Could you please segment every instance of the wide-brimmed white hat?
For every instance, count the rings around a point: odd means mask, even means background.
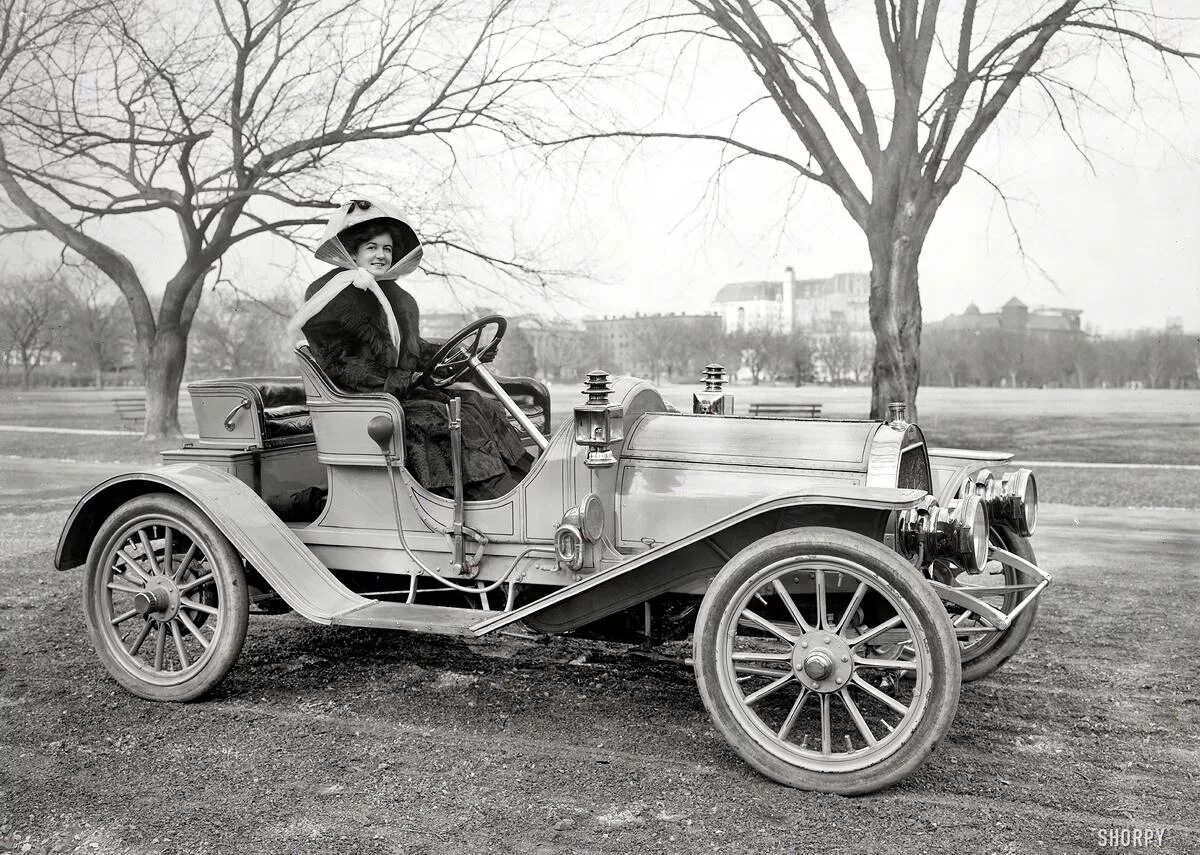
[[[378,279],[391,279],[412,273],[418,266],[423,255],[423,247],[416,233],[392,206],[364,199],[355,199],[335,210],[328,220],[321,241],[314,253],[317,259],[351,271],[356,267],[354,258],[341,241],[339,235],[347,229],[365,222],[378,220],[390,227],[399,243],[394,249],[393,255],[396,260],[384,273],[377,275]]]

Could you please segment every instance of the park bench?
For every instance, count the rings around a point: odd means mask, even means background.
[[[749,408],[749,416],[754,417],[779,417],[802,418],[818,418],[821,414],[822,405],[818,403],[750,403]]]
[[[118,397],[113,400],[114,410],[122,422],[122,427],[132,430],[139,430],[144,427],[146,415],[145,397]]]

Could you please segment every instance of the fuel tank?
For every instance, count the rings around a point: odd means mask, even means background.
[[[650,412],[640,417],[629,430],[619,458],[617,477],[617,545],[628,549],[674,540],[762,498],[806,487],[836,486],[897,487],[932,491],[929,460],[923,435],[918,426],[901,422],[754,418]]]

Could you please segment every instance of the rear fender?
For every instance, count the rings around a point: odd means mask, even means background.
[[[687,536],[637,554],[620,563],[515,610],[472,626],[475,635],[483,635],[521,619],[538,632],[557,633],[574,629],[618,611],[639,604],[669,590],[695,582],[702,586],[735,554],[748,545],[776,531],[803,526],[820,525],[854,531],[883,543],[892,513],[914,506],[926,494],[921,491],[889,488],[822,488],[807,492],[777,496],[754,503]]]
[[[61,571],[85,564],[94,536],[104,520],[126,501],[147,493],[164,492],[176,494],[193,503],[219,528],[235,548],[291,607],[304,617],[320,623],[329,623],[336,617],[372,602],[346,589],[254,491],[232,475],[202,464],[184,464],[122,474],[97,485],[78,502],[64,526],[55,554],[55,567]]]

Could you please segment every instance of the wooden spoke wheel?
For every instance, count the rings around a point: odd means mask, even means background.
[[[803,789],[849,794],[867,793],[892,785],[913,771],[947,733],[956,712],[960,683],[958,649],[946,610],[921,574],[887,548],[864,536],[831,528],[813,527],[779,532],[754,543],[734,556],[716,577],[703,599],[694,634],[694,663],[701,696],[718,729],[747,762],[776,781]],[[912,649],[908,658],[881,658],[877,651],[900,643]]]
[[[85,570],[83,596],[86,621],[91,640],[103,664],[120,684],[135,695],[157,701],[190,701],[210,691],[231,670],[244,642],[248,619],[248,598],[242,560],[227,539],[195,505],[173,494],[158,493],[138,497],[122,505],[105,521],[93,543]]]

